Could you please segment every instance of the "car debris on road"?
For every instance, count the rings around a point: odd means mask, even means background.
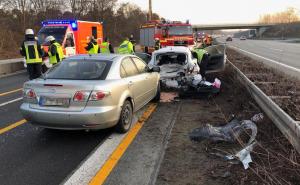
[[[215,127],[209,124],[205,125],[204,127],[198,128],[192,131],[189,136],[192,141],[201,141],[207,139],[213,142],[223,142],[236,143],[240,135],[247,130],[251,130],[251,135],[245,147],[240,150],[234,154],[228,156],[228,153],[224,154],[216,153],[211,153],[227,160],[231,160],[236,159],[240,160],[243,164],[245,169],[249,169],[249,165],[252,161],[250,153],[253,149],[256,143],[255,140],[257,133],[257,127],[255,123],[258,123],[264,119],[264,115],[261,113],[255,115],[249,120],[245,120],[241,121],[235,118],[233,118],[230,122],[223,126]]]

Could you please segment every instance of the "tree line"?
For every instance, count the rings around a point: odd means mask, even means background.
[[[259,23],[268,23],[266,24],[273,23],[277,23],[288,24],[300,21],[299,10],[295,9],[297,8],[290,7],[285,10],[284,11],[271,14],[267,14],[260,16],[259,21]]]
[[[127,3],[118,4],[118,0],[64,0],[66,1],[58,0],[0,0],[0,58],[4,58],[13,54],[17,55],[19,46],[24,37],[24,32],[26,28],[32,28],[37,32],[41,27],[41,21],[49,19],[73,19],[102,22],[104,27],[104,36],[109,37],[113,44],[118,44],[125,36],[134,35],[137,40],[139,37],[139,29],[140,25],[146,22],[148,14],[135,4]],[[158,15],[154,13],[154,19],[159,19]]]

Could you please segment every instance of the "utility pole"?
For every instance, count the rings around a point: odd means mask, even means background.
[[[148,21],[151,21],[152,19],[152,0],[149,0],[149,8],[148,17]]]

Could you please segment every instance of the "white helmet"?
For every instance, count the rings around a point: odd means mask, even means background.
[[[46,36],[45,42],[48,43],[56,40],[55,39],[53,36],[48,36],[47,38]]]
[[[25,34],[26,35],[34,35],[34,31],[31,29],[26,29]]]

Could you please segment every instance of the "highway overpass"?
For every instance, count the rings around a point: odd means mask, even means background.
[[[221,24],[209,25],[201,24],[197,24],[192,26],[194,31],[207,30],[216,30],[233,29],[257,29],[269,27],[275,26],[277,24]]]
[[[197,25],[193,25],[193,31],[196,32],[202,31],[206,31],[210,30],[211,31],[216,30],[233,29],[255,29],[256,31],[256,37],[261,37],[262,34],[269,28],[276,25],[277,24],[217,24],[213,25],[195,24]]]

